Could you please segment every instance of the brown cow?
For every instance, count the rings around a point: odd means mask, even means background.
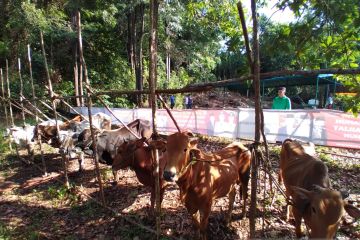
[[[197,140],[191,133],[181,132],[168,136],[166,148],[168,159],[164,172],[164,179],[167,181],[175,181],[180,189],[180,197],[182,201],[191,215],[202,239],[206,239],[206,231],[208,223],[208,218],[211,211],[213,200],[225,196],[229,193],[229,211],[226,219],[229,223],[235,197],[235,183],[241,182],[245,201],[247,194],[247,186],[249,178],[249,172],[251,157],[251,152],[239,142],[232,143],[222,150],[209,154],[205,154],[196,148]]]
[[[286,139],[283,143],[280,155],[280,174],[279,178],[284,181],[287,196],[293,199],[294,205],[292,208],[292,213],[295,219],[296,236],[301,238],[301,221],[303,217],[306,224],[310,230],[310,238],[325,238],[330,239],[334,237],[345,209],[352,217],[360,217],[360,210],[344,201],[340,192],[331,189],[330,180],[328,174],[328,170],[325,164],[321,161],[306,153],[299,141]]]
[[[163,180],[163,170],[165,166],[166,162],[166,153],[162,153],[165,151],[166,143],[165,141],[159,140],[150,142],[148,146],[143,146],[146,138],[142,138],[142,139],[125,142],[119,147],[112,166],[114,172],[129,167],[134,170],[139,181],[143,185],[151,187],[151,208],[154,209],[155,197],[155,179],[153,173],[154,172],[153,163],[152,150],[155,148],[160,150],[159,164],[160,188],[160,203],[162,202],[164,193],[166,186]]]
[[[38,135],[39,133],[43,142],[48,143],[54,147],[60,147],[61,143],[57,140],[57,131],[55,123],[55,121],[51,120],[52,121],[47,121],[36,125],[34,131],[34,135],[32,141],[34,141],[38,139]],[[59,129],[60,131],[69,130],[74,124],[79,123],[84,119],[79,115],[72,119],[65,122],[63,122],[59,121]]]

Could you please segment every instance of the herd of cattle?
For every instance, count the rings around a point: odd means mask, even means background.
[[[115,183],[118,179],[118,171],[129,167],[134,170],[139,181],[146,186],[151,187],[151,206],[154,207],[155,199],[155,182],[153,166],[154,159],[152,149],[158,149],[160,168],[160,200],[162,200],[167,186],[166,182],[176,182],[179,188],[181,200],[192,217],[201,239],[207,239],[206,231],[212,206],[214,199],[229,196],[229,206],[226,218],[227,224],[231,219],[231,214],[236,194],[235,187],[238,183],[240,196],[243,201],[242,210],[245,215],[252,154],[249,149],[239,142],[235,142],[218,151],[210,153],[205,153],[197,147],[198,139],[190,132],[178,132],[165,137],[159,140],[151,140],[152,131],[150,121],[138,119],[122,127],[112,125],[110,116],[99,112],[92,117],[96,136],[95,146],[100,161],[112,166]],[[352,217],[356,219],[360,217],[360,210],[347,202],[345,194],[331,188],[327,166],[314,156],[315,150],[313,145],[305,146],[303,142],[287,139],[283,143],[280,155],[280,162],[279,181],[284,182],[287,197],[293,202],[288,209],[287,220],[292,216],[295,221],[295,231],[297,237],[302,237],[301,224],[303,218],[311,238],[334,238],[345,211]],[[33,144],[40,139],[45,142],[69,155],[79,154],[79,171],[82,170],[83,153],[93,152],[89,121],[78,116],[71,120],[59,123],[59,135],[54,121],[42,122],[33,127],[11,128],[8,132],[12,137],[15,143],[22,145]]]

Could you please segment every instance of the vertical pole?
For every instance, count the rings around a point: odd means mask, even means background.
[[[316,84],[316,89],[315,102],[315,108],[317,108],[317,104],[316,103],[317,103],[318,95],[318,88],[319,82],[319,78],[317,75]]]
[[[1,85],[2,96],[3,98],[4,109],[6,121],[6,127],[9,128],[10,126],[9,118],[7,110],[7,98],[5,97],[4,82],[3,74],[3,70],[1,67],[0,71]],[[11,140],[9,143],[9,148],[11,152],[12,150]]]
[[[21,62],[19,57],[18,59],[18,69],[20,84],[20,102],[22,114],[23,125],[25,128],[26,123],[24,110],[23,101],[23,83],[21,73]]]
[[[8,66],[8,61],[6,58],[6,75],[7,89],[8,101],[10,114],[11,126],[13,127],[15,126],[14,121],[12,107],[11,102],[10,98],[11,100],[11,95],[9,82],[8,69],[9,69]]]
[[[256,8],[256,0],[251,0],[251,7],[253,23],[253,68],[255,99],[255,143],[254,147],[255,153],[258,156],[258,144],[260,143],[261,121],[261,115],[260,92],[260,68],[259,53],[258,32],[258,28]],[[249,212],[250,218],[250,238],[253,239],[255,238],[256,209],[257,201],[257,197],[256,193],[257,189],[257,183],[258,157],[257,157],[253,157],[252,161],[251,174],[251,193],[250,214]]]
[[[8,61],[6,58],[6,76],[7,86],[9,106],[11,122],[11,126],[13,127],[15,126],[11,102],[11,96],[9,80],[9,72]],[[15,148],[17,156],[19,159],[23,159],[20,156],[18,148],[18,147],[15,143]],[[12,141],[12,137],[10,134],[11,140],[9,141]]]
[[[30,80],[32,92],[33,103],[35,107],[36,109],[37,107],[37,103],[35,98],[36,98],[34,86],[33,76],[32,67],[31,51],[29,43],[27,46],[28,52],[28,60],[30,76]],[[42,148],[42,144],[41,135],[37,132],[39,148],[40,150],[41,158],[43,169],[44,175],[47,176],[47,168],[45,162],[44,156],[44,152]],[[39,121],[38,113],[36,110],[35,113],[36,123],[40,122]],[[38,128],[37,131],[39,130]]]
[[[150,3],[150,59],[149,76],[150,80],[149,84],[150,88],[150,105],[152,109],[153,129],[153,133],[155,137],[157,137],[156,118],[156,97],[155,93],[157,77],[157,39],[158,17],[158,10],[159,4],[158,0],[151,0]],[[161,231],[160,226],[160,213],[161,209],[160,202],[160,197],[159,174],[159,156],[158,151],[156,148],[153,153],[154,159],[154,168],[155,186],[156,208],[156,221],[157,239],[159,239]]]
[[[81,27],[81,20],[80,11],[78,11],[77,14],[78,37],[78,41],[80,60],[80,66],[83,66],[84,72],[85,83],[87,100],[88,115],[90,126],[91,135],[92,139],[93,155],[95,162],[95,169],[99,185],[100,193],[101,200],[103,205],[106,206],[105,197],[104,195],[102,182],[99,167],[99,163],[96,145],[96,140],[92,119],[92,114],[91,110],[92,102],[91,95],[90,82],[88,78],[88,74],[85,60],[83,54],[82,42]],[[82,85],[81,81],[79,85]]]
[[[24,102],[23,87],[23,82],[21,72],[21,61],[19,57],[18,59],[18,69],[20,84],[20,102],[22,114],[23,125],[24,129],[26,125],[26,120],[25,116],[24,107],[23,100]],[[30,144],[27,142],[26,144],[27,150],[31,160],[33,161],[34,154],[32,152]]]
[[[60,140],[60,130],[58,122],[58,116],[56,111],[56,107],[53,89],[48,67],[45,49],[44,45],[43,34],[41,30],[40,32],[40,36],[42,52],[44,60],[44,62],[46,73],[48,83],[49,91],[49,95],[52,103],[52,107],[54,115],[57,132],[57,136],[59,142]],[[60,151],[61,153],[64,171],[65,183],[66,187],[69,187],[69,183],[67,171],[67,156],[65,156],[64,151]]]

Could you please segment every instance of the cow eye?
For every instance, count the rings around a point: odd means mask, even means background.
[[[185,153],[187,150],[187,148],[185,148],[184,151]]]
[[[311,208],[313,213],[316,214],[316,211],[314,207]]]

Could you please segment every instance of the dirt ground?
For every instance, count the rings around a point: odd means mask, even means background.
[[[116,187],[111,184],[111,172],[110,167],[101,164],[101,175],[104,181],[104,191],[107,205],[120,214],[115,214],[99,205],[86,196],[80,194],[80,190],[85,192],[93,198],[99,199],[99,192],[94,170],[93,160],[87,157],[85,165],[85,172],[77,173],[78,164],[77,160],[70,160],[68,168],[71,187],[68,191],[59,181],[63,181],[61,157],[48,147],[45,161],[50,175],[44,177],[42,172],[33,165],[27,165],[19,161],[15,154],[11,153],[2,154],[0,158],[0,239],[157,239],[154,234],[126,221],[123,216],[155,230],[153,218],[149,215],[150,197],[150,190],[142,186],[137,180],[133,171],[129,169],[121,171],[121,179]],[[293,225],[285,221],[285,200],[278,192],[274,195],[270,194],[269,185],[264,186],[261,172],[259,180],[257,222],[256,226],[258,238],[281,238],[290,239],[295,238]],[[342,155],[348,155],[359,158],[360,152],[319,147],[317,149],[320,158],[327,163],[334,189],[347,189],[351,193],[349,199],[355,206],[360,207],[360,159],[350,158],[331,155],[323,152],[330,152]],[[179,193],[177,185],[170,185],[166,191],[162,207],[161,225],[162,233],[161,239],[168,239],[173,237],[183,239],[194,239],[195,233],[190,216],[179,200]],[[241,211],[242,204],[237,194],[232,220],[229,227],[224,224],[224,214],[227,209],[227,198],[215,200],[209,220],[208,239],[248,239],[249,232],[248,207],[245,216]],[[337,234],[338,239],[351,239],[360,238],[360,221],[355,222],[346,214],[343,224]],[[230,139],[201,137],[200,148],[209,151],[221,148],[228,143]],[[275,173],[278,167],[280,146],[271,146],[270,157]],[[41,167],[41,157],[36,151],[35,163]],[[21,151],[22,155],[26,156],[26,151]],[[264,202],[266,207],[263,215]],[[265,192],[267,198],[263,198]],[[262,219],[264,214],[264,226]]]

